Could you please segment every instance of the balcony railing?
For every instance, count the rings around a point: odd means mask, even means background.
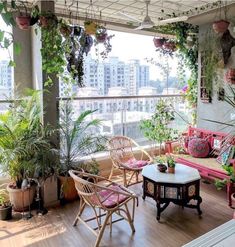
[[[102,119],[103,123],[102,127],[100,130],[100,134],[104,134],[108,136],[117,135],[124,135],[130,137],[143,145],[148,143],[142,132],[140,131],[139,124],[141,120],[150,118],[154,111],[157,103],[161,99],[168,102],[176,112],[175,119],[170,125],[175,129],[182,130],[186,128],[187,122],[191,122],[190,115],[190,111],[187,107],[187,105],[184,101],[182,95],[144,95],[140,96],[116,96],[78,97],[74,97],[72,101],[74,112],[77,117],[82,112],[86,110],[97,110],[92,117]],[[62,97],[58,98],[59,106],[63,102],[71,98]]]

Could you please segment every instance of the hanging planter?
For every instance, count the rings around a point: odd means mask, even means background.
[[[156,48],[161,48],[166,41],[166,39],[164,38],[158,38],[154,37],[153,41]]]
[[[186,47],[189,49],[191,49],[194,45],[195,42],[192,36],[189,35],[186,40]]]
[[[20,2],[20,3],[24,9],[24,12],[21,11],[20,6],[16,5],[13,6],[15,7],[13,8],[18,9],[18,15],[16,17],[16,23],[18,27],[22,30],[28,30],[30,26],[31,20],[31,16],[28,14],[26,5],[22,2]]]
[[[227,30],[230,23],[231,22],[229,22],[225,20],[218,20],[220,21],[215,21],[212,26],[214,31],[217,33],[223,33]]]
[[[231,69],[228,69],[225,75],[225,78],[227,82],[231,84],[235,84],[235,69],[233,68],[229,68]]]
[[[73,28],[73,27],[70,26],[62,20],[61,19],[60,25],[60,29],[59,27],[60,32],[65,38],[69,37],[72,32]]]
[[[57,17],[53,14],[50,12],[42,14],[41,14],[39,18],[39,26],[44,27],[42,28],[47,28],[52,26],[56,26],[58,23]]]
[[[107,29],[105,27],[101,26],[96,30],[96,32],[95,36],[97,43],[103,43],[107,40],[108,36]]]
[[[175,42],[171,41],[166,41],[165,43],[164,41],[163,48],[165,49],[173,52],[176,51],[177,47],[176,49],[176,45]]]
[[[17,26],[22,30],[28,30],[30,26],[31,18],[30,16],[17,16],[16,19]]]
[[[94,21],[92,21],[88,20],[90,21],[85,21],[84,23],[85,33],[91,35],[95,35],[97,30],[98,26]]]

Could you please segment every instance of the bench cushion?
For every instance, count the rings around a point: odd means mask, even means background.
[[[224,169],[223,170],[222,165],[217,162],[215,158],[196,158],[186,154],[179,154],[181,155],[177,155],[177,157],[182,158],[186,160],[191,162],[192,163],[198,164],[207,168],[210,169],[216,170],[223,173],[226,173]]]

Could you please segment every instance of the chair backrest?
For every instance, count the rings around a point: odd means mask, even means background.
[[[102,206],[101,203],[98,192],[100,190],[98,186],[94,183],[87,180],[89,180],[89,174],[86,173],[81,171],[70,170],[69,173],[69,174],[73,179],[79,196],[81,196],[84,200],[86,202],[91,205]],[[86,179],[83,178],[87,177],[86,178]]]
[[[110,154],[111,159],[118,165],[118,163],[121,163],[126,162],[132,158],[134,158],[133,150],[132,149],[133,143],[131,139],[127,137],[123,136],[115,136],[108,141],[108,146]]]

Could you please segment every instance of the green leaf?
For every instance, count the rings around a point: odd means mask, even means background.
[[[4,4],[2,3],[0,3],[0,12],[1,14],[4,8]]]
[[[0,30],[0,42],[2,42],[4,37],[4,33],[6,32]]]
[[[17,55],[19,55],[21,51],[21,45],[18,43],[14,43],[14,53]]]
[[[6,49],[10,46],[11,42],[8,38],[5,37],[3,41],[4,47],[5,49],[6,47]]]
[[[16,63],[12,60],[10,60],[8,66],[11,67],[15,67],[16,65]]]
[[[13,13],[8,12],[6,13],[2,13],[1,15],[3,19],[7,26],[8,25],[14,25],[14,20],[12,14]]]

